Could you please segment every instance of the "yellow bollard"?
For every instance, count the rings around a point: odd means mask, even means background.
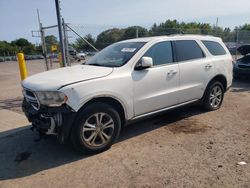
[[[58,54],[58,58],[60,66],[61,67],[63,67],[62,60],[62,55],[60,51]]]
[[[19,67],[20,72],[21,80],[24,80],[27,76],[27,71],[26,64],[25,60],[24,55],[23,53],[18,53],[17,55],[18,59]]]

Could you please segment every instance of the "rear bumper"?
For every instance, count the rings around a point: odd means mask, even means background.
[[[35,110],[24,98],[22,106],[22,109],[25,114],[27,118],[32,124],[33,128],[37,129],[40,132],[44,133],[48,135],[56,135],[60,141],[60,142],[64,142],[68,139],[76,114],[71,108],[66,105],[65,105],[58,107],[51,107],[41,106],[39,110]]]

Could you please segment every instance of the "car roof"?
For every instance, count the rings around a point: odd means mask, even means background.
[[[120,42],[151,42],[161,40],[180,40],[178,39],[187,40],[191,40],[189,39],[196,40],[205,40],[221,42],[222,41],[221,38],[208,35],[195,35],[183,34],[179,34],[177,35],[159,36],[150,37],[146,37],[140,38],[130,39],[122,41]]]

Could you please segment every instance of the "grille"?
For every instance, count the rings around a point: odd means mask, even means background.
[[[23,89],[23,94],[25,98],[25,99],[35,110],[39,110],[40,106],[39,101],[38,101],[36,96],[32,91],[25,89]]]

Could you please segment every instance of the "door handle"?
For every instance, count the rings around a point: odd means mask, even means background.
[[[175,70],[171,70],[166,74],[171,75],[177,74],[177,71]]]
[[[205,68],[209,69],[213,67],[212,66],[211,64],[207,64],[206,66],[205,64]]]

